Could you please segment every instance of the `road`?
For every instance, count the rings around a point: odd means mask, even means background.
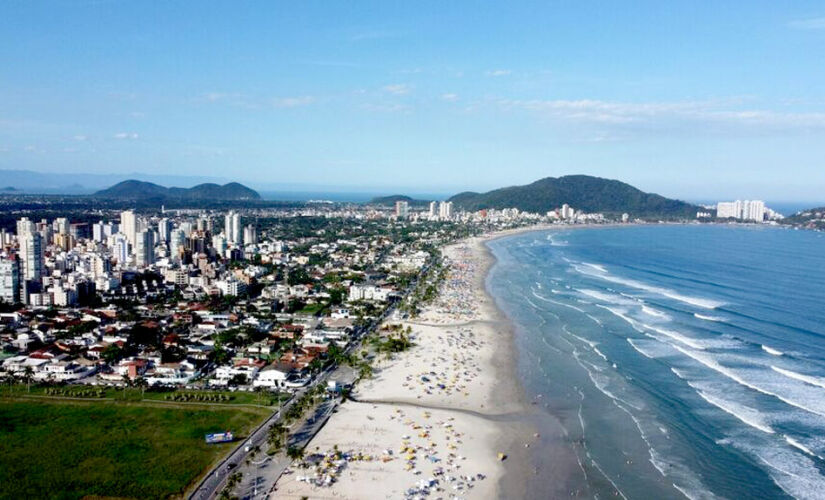
[[[297,391],[289,401],[255,430],[249,438],[241,442],[230,454],[208,473],[190,496],[188,500],[210,500],[217,498],[227,479],[234,472],[242,473],[242,481],[235,489],[241,493],[241,498],[250,499],[257,497],[265,498],[274,488],[276,482],[292,461],[280,454],[268,459],[261,458],[253,460],[253,451],[256,445],[265,450],[269,428],[305,393],[330,379],[351,384],[356,378],[356,373],[352,368],[333,364],[325,368],[308,386]],[[331,399],[321,403],[312,416],[303,421],[299,431],[291,436],[288,446],[305,446],[324,425],[338,403],[338,399]],[[394,304],[387,307],[381,315],[375,318],[367,325],[356,330],[353,341],[344,351],[348,355],[360,349],[363,339],[391,315],[396,309]],[[403,291],[405,297],[417,286],[418,277]],[[421,270],[419,277],[424,275],[429,271],[431,264],[427,263]],[[248,457],[251,464],[244,463]]]

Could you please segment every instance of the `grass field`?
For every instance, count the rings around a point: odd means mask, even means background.
[[[264,409],[241,407],[165,407],[157,403],[137,403],[102,401],[26,401],[15,398],[0,398],[0,498],[61,498],[70,499],[92,496],[140,498],[163,498],[182,494],[189,484],[236,444],[206,445],[203,438],[206,433],[229,430],[242,438],[269,413]]]
[[[142,400],[149,401],[181,401],[175,396],[191,396],[185,402],[219,403],[225,405],[249,405],[277,407],[279,398],[282,402],[287,400],[289,395],[284,393],[232,391],[183,390],[164,391],[148,390],[142,391],[136,388],[118,388],[102,386],[78,385],[59,386],[55,390],[60,392],[49,393],[49,387],[41,385],[33,385],[28,388],[23,384],[18,384],[11,386],[3,384],[0,388],[0,397],[55,396],[63,398],[70,397],[84,397],[90,400],[104,398],[137,402]],[[102,393],[101,397],[96,396],[98,391]],[[197,400],[200,395],[206,400]]]

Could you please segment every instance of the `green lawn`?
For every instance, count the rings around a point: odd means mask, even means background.
[[[156,404],[98,401],[82,402],[30,401],[2,398],[0,402],[0,498],[80,498],[87,495],[98,496],[144,498],[163,498],[180,494],[215,461],[236,444],[206,445],[203,438],[206,433],[229,430],[242,437],[267,415],[266,410],[247,408],[194,408],[160,407]]]
[[[171,391],[149,390],[142,391],[138,388],[119,388],[99,386],[81,385],[61,386],[53,388],[51,393],[48,386],[32,385],[29,389],[23,383],[10,386],[3,384],[0,388],[0,397],[5,396],[19,397],[34,396],[81,397],[91,400],[105,398],[138,402],[142,400],[153,401],[175,401],[175,396],[187,396],[187,398],[178,398],[177,401],[196,403],[228,405],[251,405],[277,407],[279,398],[283,401],[289,398],[288,394],[265,391],[261,393],[241,391],[195,390],[188,390],[184,389]],[[102,395],[98,397],[98,390]]]

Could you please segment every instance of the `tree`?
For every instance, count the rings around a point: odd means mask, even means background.
[[[25,382],[27,386],[27,392],[30,392],[30,385],[34,375],[34,371],[31,366],[26,366],[23,372],[23,379]]]
[[[105,348],[102,353],[102,357],[107,364],[111,365],[121,358],[123,354],[123,350],[116,344],[112,344]]]
[[[138,376],[133,382],[134,387],[139,387],[141,390],[141,398],[142,400],[145,393],[145,388],[149,385],[147,380],[143,377],[142,376]]]
[[[290,446],[287,450],[286,455],[292,460],[299,460],[303,459],[304,455],[304,449],[294,446]]]
[[[271,447],[278,451],[283,446],[285,437],[286,437],[288,431],[286,427],[279,422],[275,422],[268,430],[267,440]]]

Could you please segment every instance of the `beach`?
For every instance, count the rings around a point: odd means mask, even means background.
[[[519,498],[527,496],[531,478],[542,472],[542,484],[556,476],[559,481],[550,481],[568,493],[565,477],[575,460],[561,460],[552,470],[538,471],[530,448],[541,440],[545,447],[549,440],[563,440],[563,430],[542,420],[540,425],[518,382],[512,328],[486,291],[485,279],[495,260],[484,242],[502,233],[467,239],[442,249],[451,270],[436,299],[418,317],[400,322],[403,328],[410,327],[413,348],[376,362],[374,376],[355,385],[352,401],[345,402],[307,446],[305,455],[325,455],[336,479],[321,487],[309,481],[314,469],[292,467],[277,483],[273,498],[395,498],[400,497]]]

